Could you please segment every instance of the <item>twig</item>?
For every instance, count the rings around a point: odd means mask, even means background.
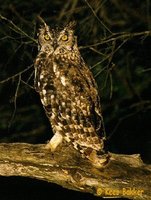
[[[27,86],[32,89],[34,89],[34,87],[32,85],[28,84],[29,83],[23,80],[20,81]]]
[[[134,37],[142,36],[146,37],[151,36],[151,31],[142,31],[144,32],[132,33],[128,33],[124,32],[120,33],[113,33],[111,36],[107,37],[106,37],[99,42],[94,44],[92,44],[85,46],[81,46],[80,49],[82,49],[98,46],[104,44],[106,44],[116,40],[121,40],[130,39]]]
[[[8,22],[12,27],[10,27],[12,30],[18,33],[23,35],[31,40],[36,43],[38,42],[34,39],[34,38],[30,36],[21,29],[10,20],[0,14],[0,19],[1,19]]]
[[[107,140],[111,140],[110,139],[114,134],[118,128],[121,123],[128,118],[134,116],[140,112],[141,111],[135,111],[137,112],[130,113],[120,118],[119,119],[117,123],[113,129],[113,130],[109,136],[108,135]]]
[[[27,66],[28,67],[23,70],[5,79],[1,81],[0,80],[0,84],[2,84],[12,79],[17,77],[18,76],[19,76],[27,71],[34,66],[32,65],[34,64]]]
[[[8,125],[8,131],[10,127],[14,118],[16,111],[17,105],[16,107],[18,93],[20,84],[21,82],[21,73],[18,78],[18,81],[15,93],[14,98],[14,110]]]
[[[93,14],[100,23],[102,25],[103,25],[106,30],[110,33],[112,33],[109,29],[101,20],[97,15],[95,11],[94,11],[92,7],[87,0],[85,0],[86,3],[91,10]]]

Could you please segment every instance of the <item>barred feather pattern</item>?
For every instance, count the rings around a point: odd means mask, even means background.
[[[91,163],[99,167],[101,167],[108,163],[108,156],[104,150],[104,140],[101,109],[100,101],[96,84],[91,72],[83,60],[77,47],[77,44],[73,42],[72,47],[70,51],[65,51],[64,46],[55,51],[50,53],[49,52],[47,47],[47,51],[41,50],[38,55],[35,62],[35,87],[36,91],[40,94],[41,101],[45,110],[47,116],[51,124],[54,135],[55,134],[61,135],[66,142],[73,145],[74,148],[81,153],[82,157],[86,157],[93,162]]]

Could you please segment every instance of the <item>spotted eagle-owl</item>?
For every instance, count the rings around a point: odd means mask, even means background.
[[[75,23],[71,22],[61,29],[57,28],[52,30],[46,23],[39,29],[38,37],[39,47],[39,52],[34,65],[35,69],[35,89],[40,95],[41,101],[51,124],[54,135],[47,146],[53,152],[64,139],[70,146],[72,144],[74,148],[80,152],[82,156],[87,158],[97,167],[102,167],[106,165],[108,161],[108,156],[104,151],[104,141],[102,119],[100,103],[96,83],[90,71],[80,54],[77,43],[77,38],[74,34],[74,29]]]

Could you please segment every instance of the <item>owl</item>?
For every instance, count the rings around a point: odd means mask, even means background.
[[[38,35],[39,51],[34,65],[35,71],[35,78],[34,82],[36,91],[39,93],[41,101],[51,125],[54,135],[46,146],[53,152],[54,152],[60,143],[61,144],[65,140],[68,145],[72,145],[80,154],[83,158],[87,158],[95,166],[99,168],[106,166],[109,160],[109,156],[104,149],[104,133],[100,102],[96,83],[91,72],[85,63],[79,51],[77,43],[77,38],[74,34],[75,22],[71,22],[62,28],[51,29],[44,21],[44,23],[39,30]]]

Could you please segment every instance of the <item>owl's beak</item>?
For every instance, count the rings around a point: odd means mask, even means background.
[[[54,47],[54,51],[58,46],[58,45],[56,41],[54,41],[53,45]]]

